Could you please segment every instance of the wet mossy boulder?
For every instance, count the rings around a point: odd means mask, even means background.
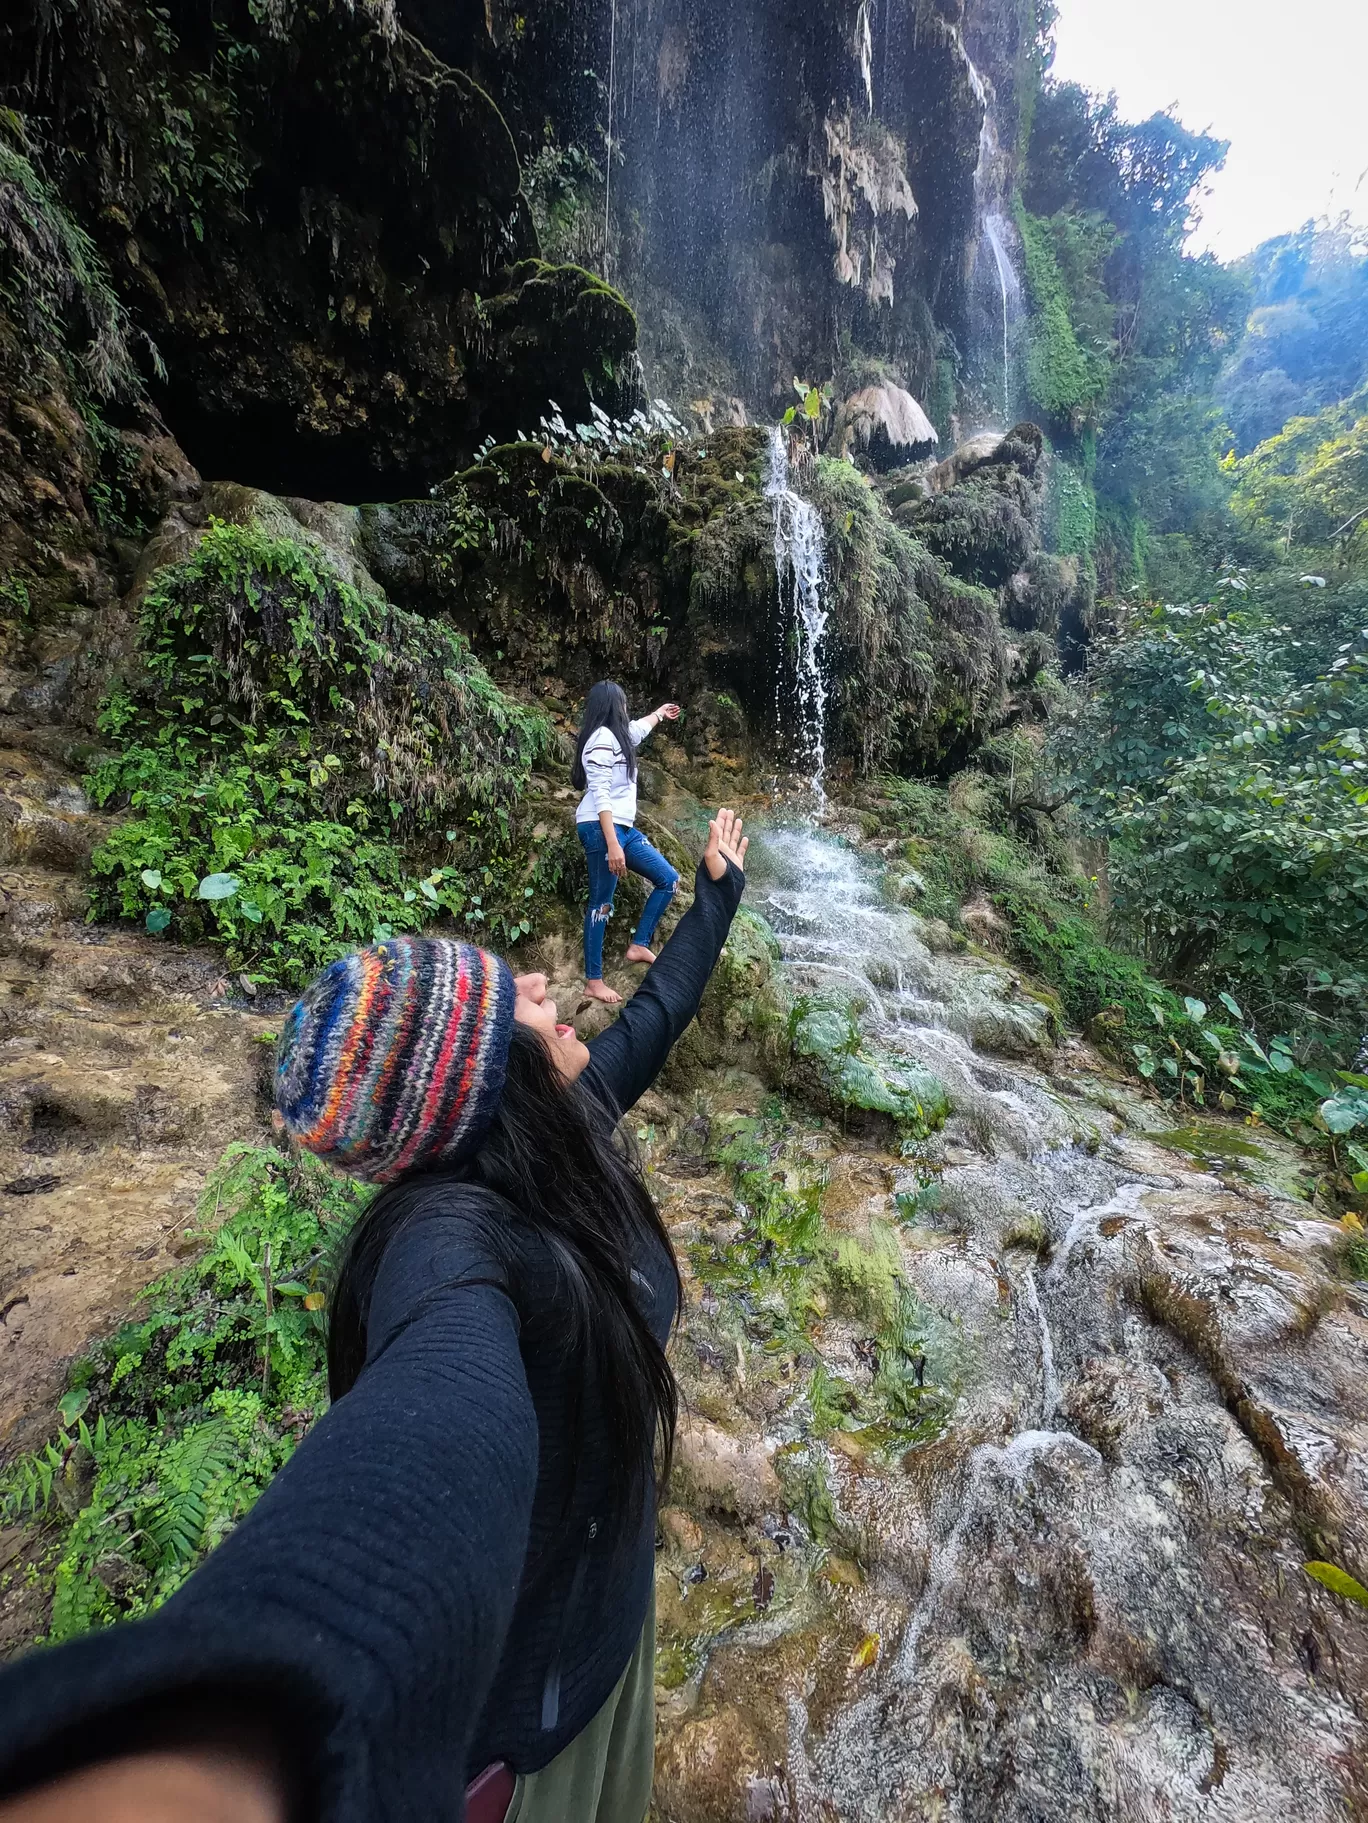
[[[581,695],[602,674],[617,676],[633,698],[673,694],[687,706],[680,733],[692,750],[709,751],[709,729],[736,754],[770,733],[773,704],[773,520],[763,492],[765,434],[749,428],[732,428],[699,442],[667,448],[670,439],[649,437],[600,450],[527,440],[494,446],[478,463],[446,481],[432,498],[362,508],[359,533],[367,561],[382,584],[422,612],[450,617],[522,685],[568,700]]]
[[[792,1059],[791,1083],[807,1100],[840,1118],[847,1128],[902,1140],[920,1137],[942,1125],[950,1109],[944,1086],[927,1070],[873,1042],[862,1032],[855,1007],[845,999],[812,997],[796,1001],[789,1019],[789,1037]]]
[[[988,447],[988,438],[963,447],[932,475],[930,498],[907,497],[895,509],[895,518],[912,531],[955,575],[968,582],[995,589],[1005,586],[1038,547],[1043,490],[1042,435],[1037,427],[1024,423]]]

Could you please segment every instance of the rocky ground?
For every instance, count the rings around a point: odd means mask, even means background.
[[[632,1123],[686,1274],[686,1314],[673,1353],[688,1405],[670,1502],[661,1520],[658,1818],[685,1823],[744,1818],[1336,1818],[1368,1815],[1362,1756],[1368,1637],[1363,1614],[1304,1574],[1309,1557],[1360,1566],[1368,1549],[1368,1410],[1362,1376],[1368,1294],[1335,1274],[1338,1230],[1303,1202],[1296,1150],[1224,1122],[1179,1127],[1078,1038],[1055,1044],[1017,979],[987,952],[918,957],[915,915],[897,912],[919,977],[900,981],[901,998],[919,1009],[940,995],[947,1022],[878,1027],[883,1069],[899,1043],[909,1070],[936,1069],[950,1103],[944,1127],[921,1137],[821,1096],[800,1058],[778,1068],[763,1009],[804,967],[750,927],[739,936],[701,1023]],[[3,755],[4,893],[3,1420],[11,1450],[47,1433],[68,1358],[124,1315],[139,1288],[190,1249],[196,1193],[226,1142],[262,1133],[263,1015],[206,954],[85,923],[81,865],[101,825],[34,731]],[[536,948],[563,1006],[578,1005],[575,943],[569,930]],[[779,921],[782,831],[759,845],[753,897]],[[662,774],[645,814],[682,833],[699,808]],[[5,1630],[16,1642],[35,1617],[12,1591]],[[878,975],[854,922],[846,939],[855,972]],[[606,1016],[581,1007],[586,1032]]]

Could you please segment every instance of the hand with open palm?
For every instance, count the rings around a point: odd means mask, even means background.
[[[725,875],[728,861],[743,872],[749,838],[742,835],[743,819],[729,808],[721,808],[709,824],[709,839],[702,858],[711,879],[719,882]]]

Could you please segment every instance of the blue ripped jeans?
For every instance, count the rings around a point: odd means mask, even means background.
[[[606,839],[600,822],[579,822],[576,829],[587,856],[589,872],[589,903],[584,924],[585,975],[588,980],[602,979],[604,936],[618,882],[608,865]],[[648,947],[672,896],[680,875],[634,826],[614,825],[629,869],[652,883],[654,889],[647,900],[632,942]]]

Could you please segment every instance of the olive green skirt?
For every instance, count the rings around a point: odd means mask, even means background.
[[[518,1778],[505,1823],[643,1823],[649,1806],[654,1772],[655,1716],[654,1677],[655,1641],[655,1602],[653,1589],[645,1626],[635,1651],[615,1689],[588,1725],[543,1770]]]

